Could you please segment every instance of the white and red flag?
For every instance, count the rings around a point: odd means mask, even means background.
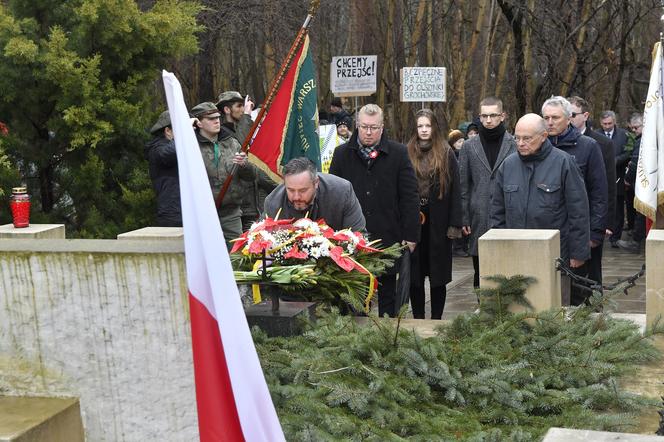
[[[163,70],[163,80],[176,144],[180,186],[187,275],[189,294],[194,366],[200,441],[285,441],[284,437],[253,342],[235,281],[203,161],[184,101],[180,84],[173,74]]]

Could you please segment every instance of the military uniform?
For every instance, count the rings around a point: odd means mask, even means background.
[[[228,175],[232,170],[234,165],[233,160],[235,154],[239,151],[241,147],[238,141],[224,130],[219,133],[217,140],[211,140],[205,137],[197,130],[196,135],[199,145],[214,198],[218,195]],[[218,212],[223,233],[228,245],[230,240],[238,237],[242,234],[241,212],[242,196],[243,191],[240,185],[240,179],[253,180],[256,175],[256,169],[254,165],[249,164],[238,168],[225,195]],[[219,114],[214,103],[203,103],[192,109],[192,116],[197,117],[212,115],[212,112]]]
[[[245,231],[249,229],[252,223],[256,221],[261,215],[263,211],[265,198],[277,185],[264,171],[256,168],[256,175],[254,179],[248,180],[244,179],[240,180],[240,185],[243,195],[241,208],[242,210],[242,229]],[[236,139],[239,143],[243,143],[253,124],[250,116],[244,113],[238,122],[223,122],[222,127],[222,132],[229,134]],[[218,98],[217,106],[223,114],[223,106],[229,104],[236,102],[244,102],[244,99],[239,92],[233,91],[225,91],[220,94]]]

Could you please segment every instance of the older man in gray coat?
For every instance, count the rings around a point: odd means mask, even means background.
[[[479,135],[464,142],[459,158],[462,209],[463,211],[462,228],[464,235],[470,235],[469,252],[473,259],[474,273],[474,287],[479,287],[479,273],[478,240],[488,229],[489,207],[492,183],[496,172],[506,157],[516,151],[516,144],[513,137],[506,130],[504,124],[504,114],[502,101],[494,97],[487,97],[480,102],[480,120]]]

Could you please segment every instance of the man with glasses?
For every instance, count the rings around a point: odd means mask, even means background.
[[[459,155],[459,160],[461,191],[463,234],[470,237],[468,253],[472,256],[474,271],[474,287],[479,287],[479,271],[478,240],[488,229],[488,212],[491,188],[491,184],[497,170],[507,156],[516,151],[516,145],[512,136],[506,130],[504,123],[505,115],[502,101],[495,97],[486,97],[480,103],[480,116],[479,135],[465,141]]]
[[[520,229],[556,229],[560,231],[561,258],[573,268],[579,268],[590,256],[590,243],[588,201],[583,180],[573,158],[561,150],[554,148],[550,141],[547,124],[543,118],[535,114],[527,114],[517,121],[514,138],[517,144],[517,153],[510,155],[499,168],[492,186],[489,223],[491,228]]]
[[[625,191],[633,196],[637,178],[636,176],[643,128],[643,115],[639,113],[635,113],[630,116],[629,126],[630,130],[635,136],[634,147],[625,175]],[[633,228],[630,240],[618,240],[616,244],[622,249],[634,253],[640,253],[641,242],[645,239],[646,233],[646,223],[644,215],[637,211],[635,211],[633,223]]]
[[[382,108],[374,104],[367,104],[360,109],[357,115],[356,130],[348,142],[336,147],[328,172],[350,181],[361,206],[366,222],[366,228],[372,239],[380,239],[384,247],[396,243],[405,243],[412,252],[420,238],[419,212],[420,201],[415,173],[404,145],[388,139],[384,133]],[[392,317],[396,316],[399,307],[396,303],[396,274],[398,266],[396,264],[388,273],[378,278],[379,285],[378,298],[379,316],[386,314]]]
[[[231,245],[229,241],[240,236],[242,232],[241,216],[242,188],[239,184],[240,179],[252,180],[255,176],[255,167],[248,163],[246,153],[240,152],[241,144],[227,132],[221,132],[220,113],[214,103],[204,101],[190,110],[191,116],[197,119],[195,123],[195,132],[203,158],[213,194],[216,197],[234,164],[239,165],[238,169],[218,211],[221,225],[227,245]]]
[[[567,99],[571,105],[571,123],[577,130],[581,134],[589,137],[596,141],[600,148],[603,160],[607,184],[607,228],[605,232],[606,237],[612,235],[614,229],[615,217],[616,188],[615,183],[616,179],[615,166],[615,154],[613,144],[610,139],[588,127],[589,112],[590,108],[588,102],[582,98],[577,96],[572,96]],[[588,277],[593,280],[602,283],[602,251],[603,247],[601,245],[591,249],[591,259],[588,263]]]
[[[572,110],[571,103],[561,96],[552,96],[542,105],[542,115],[546,123],[548,138],[552,145],[572,156],[579,168],[584,183],[589,205],[590,233],[590,244],[592,251],[591,262],[575,268],[575,273],[585,277],[589,274],[589,264],[601,267],[602,244],[609,223],[607,218],[608,200],[608,191],[606,174],[601,152],[598,144],[593,139],[583,135],[571,124]],[[590,293],[582,291],[576,287],[572,287],[571,296],[571,305],[578,305],[585,302]]]

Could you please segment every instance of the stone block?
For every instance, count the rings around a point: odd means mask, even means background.
[[[651,229],[646,240],[646,321],[649,326],[660,315],[664,320],[664,272],[661,267],[664,260],[664,230]]]
[[[11,224],[8,224],[0,226],[0,238],[17,239],[17,238],[44,239],[65,239],[65,228],[64,224],[31,224],[27,227],[23,228],[16,228]]]
[[[657,442],[663,439],[659,436],[625,433],[621,433],[597,431],[561,428],[551,427],[544,437],[543,442],[581,442],[585,441],[590,442],[618,442],[622,441],[627,442]]]
[[[78,398],[21,397],[0,396],[0,442],[84,442],[84,434]]]
[[[283,300],[279,302],[279,310],[275,312],[272,311],[272,302],[268,300],[259,304],[253,305],[245,309],[246,316],[250,327],[257,326],[266,332],[268,336],[292,336],[301,332],[302,326],[302,321],[308,318],[314,318],[316,303],[310,302],[288,302]]]
[[[514,229],[491,229],[479,239],[480,287],[490,287],[493,283],[483,278],[487,276],[497,275],[512,276],[519,274],[536,278],[536,282],[528,287],[526,296],[536,312],[561,307],[561,280],[559,272],[555,269],[555,261],[560,255],[560,236],[558,230]],[[515,311],[523,309],[519,306],[514,306]]]
[[[117,235],[117,239],[128,240],[128,239],[135,240],[176,240],[183,241],[184,235],[182,227],[147,227],[139,229]]]

